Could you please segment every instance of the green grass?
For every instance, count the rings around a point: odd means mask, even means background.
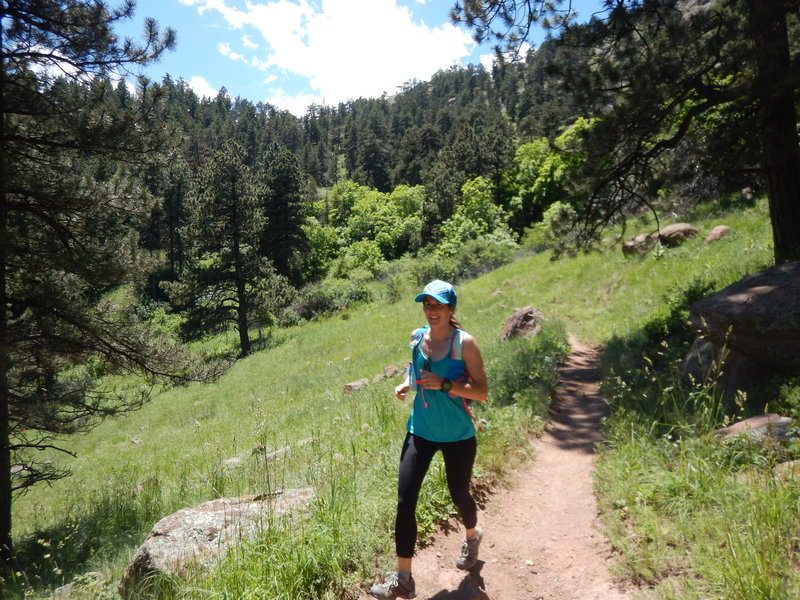
[[[78,458],[52,457],[73,469],[71,478],[32,490],[14,503],[15,541],[29,568],[7,590],[17,596],[47,597],[53,588],[78,579],[73,598],[112,598],[123,568],[156,519],[210,498],[313,485],[318,494],[310,515],[292,526],[266,530],[263,537],[229,555],[223,567],[206,579],[179,584],[171,593],[178,598],[342,598],[392,564],[396,465],[409,407],[393,398],[394,380],[378,382],[355,394],[342,393],[344,383],[383,372],[383,366],[405,364],[409,332],[424,321],[419,306],[411,300],[417,289],[407,288],[394,303],[388,299],[274,333],[268,347],[239,362],[216,383],[164,390],[138,412],[102,424],[90,434],[69,439],[65,444]],[[652,324],[681,318],[680,299],[697,286],[720,287],[770,263],[770,232],[763,205],[723,215],[735,233],[715,244],[703,245],[702,234],[723,221],[711,215],[695,222],[702,235],[678,248],[642,258],[625,259],[619,249],[552,261],[548,253],[525,257],[459,287],[459,320],[480,341],[490,376],[490,402],[474,411],[490,423],[480,440],[476,478],[482,489],[493,486],[529,454],[518,440],[542,427],[555,365],[563,350],[566,331],[585,342],[614,346],[620,363],[636,369],[636,361],[624,358],[631,348],[657,354],[648,344],[653,340]],[[704,557],[715,543],[740,557],[745,547],[733,542],[760,534],[741,519],[723,530],[733,541],[709,542],[677,534],[678,516],[702,514],[692,502],[718,503],[717,494],[728,494],[761,507],[766,518],[779,510],[727,485],[715,485],[711,459],[679,468],[680,474],[700,472],[690,485],[670,470],[681,464],[654,413],[631,408],[612,421],[609,447],[601,464],[598,487],[614,542],[623,552],[624,573],[663,591],[658,581],[682,582],[672,587],[703,590],[669,597],[698,598],[730,580],[753,579],[752,590],[774,577],[774,555],[762,567],[716,577],[685,557],[695,552]],[[515,308],[529,305],[539,308],[548,320],[546,331],[530,345],[497,341],[504,320]],[[424,486],[420,509],[421,531],[432,531],[437,521],[452,514],[437,462]],[[265,463],[258,447],[269,453],[287,446],[292,450],[277,461]],[[664,497],[664,488],[689,500],[664,504],[641,499]],[[711,508],[693,532],[716,527]],[[98,586],[84,583],[88,571],[99,571],[106,580]],[[694,447],[682,441],[679,455],[692,460]],[[224,459],[242,455],[239,466],[222,468]],[[637,387],[654,377],[638,368]],[[648,395],[669,386],[648,383]],[[232,337],[208,342],[216,346],[234,343]],[[627,478],[643,487],[621,485]],[[697,587],[697,573],[708,586]]]

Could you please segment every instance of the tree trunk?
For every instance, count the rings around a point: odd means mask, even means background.
[[[748,0],[755,44],[758,75],[756,83],[759,103],[759,119],[764,157],[764,167],[767,177],[770,217],[773,233],[774,252],[776,264],[800,259],[800,162],[800,146],[797,133],[797,117],[794,101],[787,27],[787,6],[783,0]]]
[[[236,281],[238,301],[237,314],[238,327],[240,340],[241,354],[242,357],[249,355],[251,351],[251,343],[249,339],[249,325],[247,316],[248,310],[246,291],[246,286],[241,273],[237,272],[237,283]]]
[[[237,300],[237,326],[239,334],[241,351],[240,356],[244,357],[249,355],[251,351],[251,343],[249,337],[248,308],[245,276],[244,261],[241,251],[239,230],[237,217],[237,221],[234,225],[233,249],[234,257],[234,271]]]
[[[9,420],[8,369],[8,358],[7,353],[3,348],[0,352],[0,576],[2,576],[5,567],[10,567],[13,556],[11,503],[12,499],[11,486],[11,460],[10,451]]]
[[[4,576],[4,571],[10,566],[13,557],[11,499],[11,477],[9,387],[10,354],[8,348],[7,276],[8,238],[7,224],[8,220],[8,207],[5,187],[7,179],[8,167],[5,143],[7,128],[5,98],[5,67],[4,60],[0,59],[0,118],[2,118],[0,133],[0,576]],[[0,41],[5,42],[3,28],[0,24]]]
[[[6,248],[0,248],[0,577],[5,567],[10,565],[13,555],[11,502],[12,498],[11,487],[10,422],[9,399],[9,385],[8,374],[10,367],[10,358],[7,341],[8,316],[7,312],[6,265]],[[6,222],[6,204],[4,191],[0,189],[0,239],[7,239]]]

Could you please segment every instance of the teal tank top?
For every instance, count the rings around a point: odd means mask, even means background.
[[[455,396],[438,390],[424,389],[416,383],[420,370],[424,369],[454,381],[465,380],[466,370],[461,354],[461,330],[454,330],[448,354],[440,360],[432,361],[423,354],[421,346],[422,339],[429,328],[426,326],[415,331],[411,344],[412,354],[409,377],[409,383],[417,389],[411,413],[407,423],[407,432],[433,442],[455,442],[475,437],[476,430],[468,406],[469,401],[459,396]]]

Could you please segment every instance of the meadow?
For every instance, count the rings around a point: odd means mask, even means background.
[[[268,528],[261,537],[231,553],[209,577],[168,583],[161,595],[178,598],[349,598],[377,573],[391,569],[397,458],[409,407],[392,396],[398,378],[382,380],[352,394],[343,393],[344,384],[408,362],[408,333],[423,322],[415,282],[406,280],[396,301],[387,293],[374,303],[343,307],[331,315],[290,328],[265,332],[258,352],[236,363],[218,382],[160,390],[142,410],[104,423],[87,435],[70,439],[65,445],[76,457],[52,456],[73,471],[69,478],[31,490],[14,503],[14,535],[18,550],[29,567],[3,590],[8,598],[49,598],[56,588],[71,583],[71,598],[114,598],[121,573],[155,521],[174,511],[212,498],[268,492],[284,488],[314,486],[318,494],[309,514]],[[643,359],[661,352],[671,361],[669,327],[680,328],[693,289],[715,290],[771,263],[771,234],[764,200],[754,206],[695,216],[700,236],[679,247],[626,259],[618,248],[554,260],[548,251],[527,256],[459,286],[459,320],[481,343],[490,379],[490,401],[474,411],[489,424],[481,436],[475,483],[487,493],[531,453],[523,441],[542,429],[557,366],[566,351],[566,333],[604,348],[604,390],[615,408],[599,463],[596,487],[610,538],[620,553],[618,573],[639,583],[646,598],[703,598],[782,599],[797,591],[796,557],[797,488],[770,483],[764,467],[776,457],[738,448],[735,459],[707,439],[721,412],[708,416],[715,399],[713,388],[694,392],[690,402],[666,383],[669,371]],[[424,535],[451,514],[440,462],[434,464],[418,514]],[[500,342],[497,338],[505,318],[518,306],[537,307],[548,319],[541,335],[531,341]],[[734,233],[715,244],[703,244],[703,235],[718,223],[731,226]],[[278,461],[265,462],[264,454],[291,447]],[[208,346],[234,344],[234,338],[209,339]],[[630,222],[627,229],[647,231],[652,223]],[[236,466],[225,467],[226,458],[244,457]]]

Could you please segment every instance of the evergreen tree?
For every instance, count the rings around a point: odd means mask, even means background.
[[[748,145],[758,147],[756,164],[739,163],[739,169],[758,169],[766,180],[776,262],[800,259],[800,150],[797,133],[797,55],[793,56],[788,33],[789,21],[800,12],[800,0],[650,0],[606,1],[606,14],[584,26],[570,26],[561,38],[571,45],[587,49],[583,58],[566,71],[566,82],[594,106],[600,123],[589,131],[585,174],[594,191],[578,212],[581,222],[580,240],[590,244],[607,224],[628,214],[632,206],[647,205],[653,189],[660,185],[657,176],[662,163],[669,160],[681,143],[704,126],[711,137],[744,140],[753,133]],[[526,38],[530,28],[544,16],[561,25],[570,5],[539,0],[467,0],[453,13],[454,18],[472,26],[478,39],[490,37],[515,47]],[[708,126],[712,114],[719,125]]]
[[[191,245],[192,260],[178,282],[163,284],[173,301],[187,306],[184,332],[187,337],[198,337],[206,333],[223,331],[233,325],[239,333],[240,356],[247,356],[252,348],[249,330],[254,324],[254,315],[267,304],[266,300],[282,298],[286,286],[266,259],[259,255],[258,248],[265,226],[261,195],[252,172],[245,163],[246,153],[242,145],[229,140],[214,153],[196,177],[187,200],[189,219],[185,237]]]
[[[59,436],[86,430],[105,417],[134,409],[147,399],[147,391],[100,387],[83,365],[91,358],[97,366],[93,373],[144,372],[152,376],[185,375],[186,364],[174,350],[150,337],[128,313],[103,299],[105,293],[124,282],[137,259],[135,228],[142,226],[151,208],[148,196],[128,175],[130,168],[155,156],[170,132],[156,119],[159,97],[152,88],[143,87],[136,98],[110,83],[108,77],[154,59],[173,45],[173,31],[160,34],[153,20],[146,20],[144,45],[117,39],[111,28],[117,20],[132,17],[133,2],[114,10],[97,0],[40,0],[36,2],[4,1],[0,18],[2,41],[0,95],[0,398],[0,565],[8,566],[13,559],[11,510],[13,493],[67,474],[57,464],[38,459],[40,450],[59,449]]]
[[[504,172],[513,159],[513,137],[504,116],[498,111],[487,110],[484,102],[473,106],[471,110],[464,112],[463,120],[452,143],[443,150],[430,170],[425,185],[429,197],[424,209],[424,239],[438,240],[438,226],[450,217],[461,200],[461,189],[468,180],[480,176],[487,178],[493,185],[493,189],[497,189]]]
[[[149,274],[145,292],[150,298],[161,301],[167,300],[160,286],[162,280],[173,281],[177,279],[183,269],[185,261],[185,252],[182,231],[187,221],[185,199],[190,190],[191,180],[191,173],[185,161],[181,156],[173,152],[167,164],[154,166],[145,174],[144,179],[151,194],[155,197],[156,203],[152,211],[144,239],[144,247],[149,250],[163,252],[165,256],[164,264]]]
[[[303,228],[306,215],[305,181],[298,157],[285,147],[274,146],[265,158],[265,164],[259,177],[259,184],[264,192],[260,196],[263,201],[262,209],[267,220],[260,238],[260,252],[273,262],[278,272],[296,284],[301,283],[302,254],[307,250],[307,242]]]

